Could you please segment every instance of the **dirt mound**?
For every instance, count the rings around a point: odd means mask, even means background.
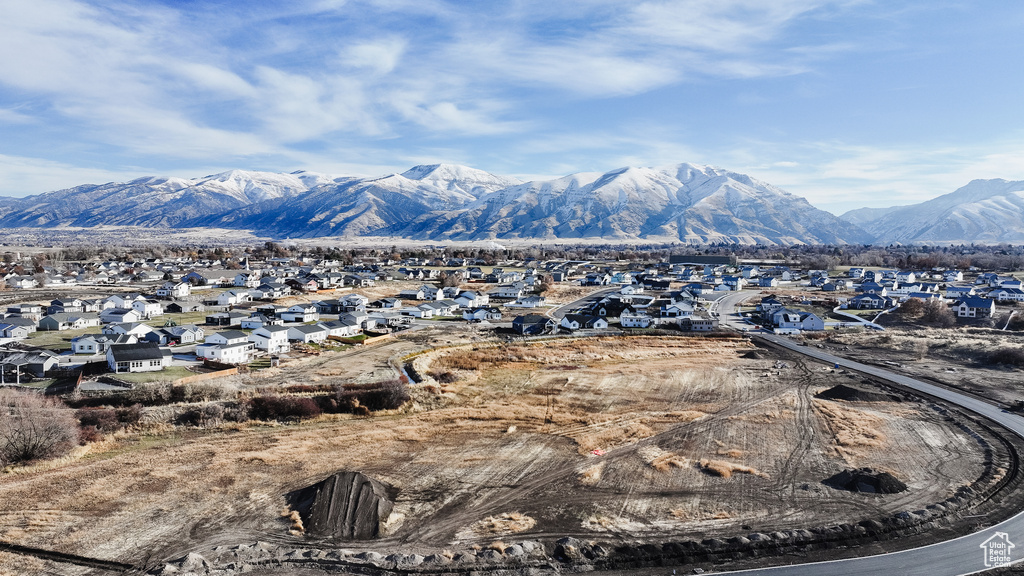
[[[753,359],[758,360],[763,358],[756,350],[752,350],[742,355],[741,354],[741,358],[749,359]]]
[[[814,397],[827,400],[837,400],[867,402],[875,402],[902,401],[898,396],[875,391],[871,391],[842,384],[840,384],[819,393]]]
[[[306,532],[312,535],[343,540],[364,540],[376,538],[380,535],[382,525],[388,518],[393,507],[394,489],[359,472],[342,471],[306,488],[289,493],[286,497],[291,508],[299,513]]]
[[[824,480],[822,483],[833,488],[855,492],[890,494],[898,493],[907,490],[906,484],[887,472],[877,472],[869,468],[861,468],[859,469],[847,469]]]

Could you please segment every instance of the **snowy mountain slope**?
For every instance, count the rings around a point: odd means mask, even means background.
[[[0,199],[0,226],[92,226],[104,224],[174,227],[206,226],[245,229],[274,237],[365,236],[392,236],[436,240],[464,240],[514,238],[602,238],[611,240],[648,239],[659,241],[766,243],[773,244],[865,242],[869,237],[863,230],[813,207],[804,199],[742,174],[712,167],[682,164],[663,169],[627,167],[604,173],[579,173],[551,180],[524,182],[463,166],[440,164],[417,166],[402,173],[375,178],[333,177],[310,173],[277,174],[235,171],[195,179],[145,178],[126,183],[83,186],[22,199]]]
[[[193,179],[145,177],[125,183],[111,183],[100,185],[86,185],[13,200],[8,204],[0,206],[0,224],[9,227],[126,225],[175,227],[210,214],[220,214],[259,202],[282,200],[307,191],[310,183],[331,181],[328,177],[316,174],[282,174],[233,170],[219,174]]]
[[[883,209],[879,212],[863,209],[844,214],[843,218],[858,224],[873,235],[874,242],[878,244],[903,243],[945,244],[978,243],[986,244],[1007,243],[1017,244],[1024,243],[1024,181],[1008,181],[1000,179],[975,180],[953,192],[919,204]]]
[[[625,168],[602,174],[577,174],[549,181],[531,182],[497,191],[482,197],[464,210],[452,213],[424,215],[407,225],[394,227],[387,232],[406,237],[427,239],[542,238],[605,238],[612,239],[645,238],[694,242],[786,243],[842,243],[863,241],[867,236],[863,231],[813,207],[803,199],[744,175],[709,167],[682,164],[667,169]]]

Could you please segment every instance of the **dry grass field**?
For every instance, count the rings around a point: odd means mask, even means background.
[[[258,540],[302,542],[284,507],[284,493],[309,485],[338,470],[358,470],[399,490],[385,538],[365,546],[382,550],[439,550],[453,545],[487,544],[502,538],[571,535],[619,539],[693,537],[851,521],[936,503],[980,476],[984,464],[976,440],[921,402],[830,402],[814,395],[838,383],[858,385],[859,378],[752,347],[743,339],[627,337],[495,346],[470,329],[453,335],[427,329],[383,345],[295,362],[274,372],[264,370],[252,384],[365,379],[387,374],[387,361],[428,347],[449,346],[422,355],[417,361],[426,373],[450,373],[455,381],[414,386],[412,403],[399,410],[363,417],[335,415],[295,425],[233,425],[207,431],[155,426],[88,446],[62,462],[0,475],[0,540],[142,564],[224,544]],[[888,471],[909,485],[908,492],[883,496],[842,492],[822,485],[820,481],[845,468],[865,466]],[[12,571],[13,556],[0,555],[0,570]]]

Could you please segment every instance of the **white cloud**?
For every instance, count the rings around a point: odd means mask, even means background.
[[[145,175],[133,170],[122,171],[99,169],[71,165],[46,159],[12,156],[0,154],[0,196],[13,196],[18,197],[77,186],[87,183],[99,184],[114,181],[126,181]]]

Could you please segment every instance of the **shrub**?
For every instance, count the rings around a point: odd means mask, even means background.
[[[0,390],[0,465],[57,457],[67,453],[79,439],[79,425],[72,411],[59,402],[34,393]]]
[[[438,382],[443,384],[446,383],[453,383],[458,380],[458,376],[452,372],[448,371],[441,372],[431,373],[431,376]]]
[[[315,417],[321,414],[321,410],[315,401],[309,398],[267,395],[254,397],[248,401],[249,414],[251,418],[265,421],[302,419]]]
[[[103,434],[94,426],[91,425],[87,426],[80,427],[78,442],[82,445],[92,442],[97,442],[103,440]]]
[[[112,432],[121,428],[121,424],[118,420],[116,411],[112,409],[96,408],[86,408],[75,411],[80,424],[83,428],[90,427],[100,432]]]
[[[988,361],[993,364],[999,364],[1017,367],[1024,367],[1024,350],[1016,348],[1003,347],[991,352],[988,356]]]
[[[902,315],[915,317],[920,315],[924,312],[925,304],[923,300],[915,297],[907,300],[897,308],[896,312]]]
[[[339,387],[336,393],[337,402],[340,410],[347,412],[356,412],[356,407],[363,407],[367,410],[372,411],[395,409],[400,407],[411,399],[407,385],[399,380],[391,380],[356,388]]]
[[[942,328],[948,328],[956,325],[956,320],[953,311],[944,303],[936,299],[929,299],[923,306],[924,310],[922,320],[926,323],[930,325]]]

